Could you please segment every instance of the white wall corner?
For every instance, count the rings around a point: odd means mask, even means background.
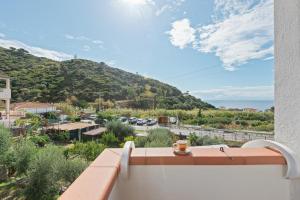
[[[300,159],[300,0],[274,0],[275,26],[275,103],[275,140],[286,145],[294,151],[298,158],[298,162]],[[300,200],[300,180],[292,180],[290,188],[290,200]]]

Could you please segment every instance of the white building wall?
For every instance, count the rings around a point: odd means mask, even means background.
[[[220,165],[183,165],[179,166],[173,165],[130,165],[130,175],[128,180],[124,180],[120,175],[111,193],[109,200],[196,200],[202,199],[205,200],[289,200],[289,184],[291,182],[283,177],[283,166],[279,165],[245,165],[241,166],[237,165],[228,166]]]
[[[300,161],[300,0],[274,0],[275,4],[275,80],[275,139],[279,142],[285,144],[297,153],[298,157]],[[294,180],[291,185],[291,199],[296,200],[300,200],[300,180]]]

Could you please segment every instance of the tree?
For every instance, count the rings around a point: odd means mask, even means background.
[[[134,134],[134,129],[132,127],[125,124],[123,124],[119,121],[115,120],[117,121],[112,121],[107,123],[106,127],[108,132],[112,132],[118,139],[120,141],[124,141],[124,138],[128,136],[133,136]]]
[[[95,141],[93,141],[84,143],[78,142],[73,145],[75,146],[73,146],[66,150],[65,155],[66,153],[67,157],[71,157],[78,156],[88,161],[92,161],[95,160],[106,147],[105,145],[100,143],[96,143]]]
[[[111,132],[109,132],[104,134],[103,134],[100,140],[100,144],[101,143],[107,146],[108,147],[118,147],[119,141],[117,137]]]
[[[27,173],[27,171],[29,168],[30,163],[33,159],[36,153],[37,153],[37,149],[33,142],[29,141],[31,140],[21,139],[16,145],[15,149],[16,165],[15,163],[16,170],[19,175]]]
[[[79,159],[71,160],[66,159],[61,148],[54,146],[50,145],[40,150],[36,155],[31,163],[28,171],[27,184],[25,190],[25,195],[27,199],[36,200],[49,200],[56,199],[61,187],[69,184],[74,181],[79,174],[83,171],[86,166],[86,163]]]
[[[1,157],[7,152],[11,145],[12,139],[10,131],[1,125],[0,126],[0,160],[1,162]]]
[[[1,125],[0,126],[0,180],[6,180],[10,170],[8,169],[12,169],[14,165],[14,152],[11,148],[12,140],[11,134],[8,129],[7,129]]]
[[[54,196],[57,195],[60,188],[58,182],[60,178],[59,176],[60,174],[59,167],[65,160],[61,149],[57,147],[53,146],[49,146],[41,149],[34,159],[30,166],[28,174],[28,184],[25,191],[25,195],[28,199],[37,200],[49,200],[54,199]]]
[[[89,164],[81,159],[77,158],[76,159],[70,160],[66,160],[63,162],[62,162],[60,167],[59,168],[60,176],[66,183],[68,185],[74,181],[88,165]]]

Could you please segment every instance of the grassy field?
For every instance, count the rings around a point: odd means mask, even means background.
[[[200,125],[206,128],[232,129],[235,130],[244,130],[261,131],[272,132],[274,129],[274,113],[269,111],[265,112],[253,112],[241,111],[219,110],[202,110],[200,111],[196,109],[194,110],[166,110],[164,109],[148,110],[122,109],[108,109],[102,112],[104,115],[113,116],[122,116],[144,118],[156,118],[160,116],[171,116],[178,117],[181,123],[181,124],[196,125]]]

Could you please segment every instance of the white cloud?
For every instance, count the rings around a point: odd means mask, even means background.
[[[99,40],[98,40],[91,41],[95,44],[103,44],[103,41]]]
[[[84,45],[83,47],[83,51],[90,51],[91,47],[88,45]]]
[[[159,16],[167,10],[172,8],[171,5],[166,4],[164,5],[155,12],[155,15],[158,16]]]
[[[215,14],[213,17],[213,23],[199,28],[199,39],[194,44],[195,48],[202,52],[209,53],[213,53],[218,56],[227,70],[235,70],[237,66],[247,63],[249,60],[269,57],[273,55],[273,0],[215,0]]]
[[[166,4],[165,4],[156,10],[155,14],[156,16],[160,16],[162,14],[167,11],[174,11],[179,7],[186,1],[184,0],[172,0],[172,1]]]
[[[205,90],[193,91],[190,93],[201,98],[209,100],[235,100],[237,99],[242,100],[246,99],[249,100],[249,99],[254,100],[262,100],[273,99],[274,97],[274,86],[253,86],[239,87],[228,86],[224,87]]]
[[[21,48],[27,50],[29,53],[38,57],[45,57],[53,60],[60,61],[65,60],[72,59],[73,56],[70,55],[65,53],[51,50],[45,49],[38,47],[30,46],[19,41],[15,40],[9,40],[1,39],[0,37],[0,46],[9,49],[7,48],[13,47],[19,49]]]
[[[84,42],[88,42],[93,45],[97,45],[98,47],[102,49],[104,48],[103,45],[103,41],[99,40],[94,40],[88,37],[84,36],[76,36],[69,34],[65,34],[64,37],[69,40],[76,40],[81,42],[86,41]],[[84,46],[83,50],[85,51],[89,51],[91,49],[90,45],[84,45]]]
[[[65,38],[71,40],[87,41],[89,41],[89,40],[91,39],[85,36],[76,36],[69,34],[65,34]]]
[[[0,38],[4,38],[5,36],[5,34],[1,33],[0,34]]]
[[[196,30],[192,27],[191,28],[190,22],[189,20],[185,18],[186,19],[179,20],[172,23],[172,29],[166,33],[169,35],[170,40],[172,44],[173,45],[182,49],[191,44],[195,41],[195,34]]]

